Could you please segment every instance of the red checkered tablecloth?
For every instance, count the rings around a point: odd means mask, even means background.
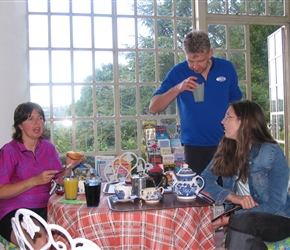
[[[109,207],[106,194],[103,194],[98,208],[89,208],[84,204],[67,204],[56,201],[65,197],[54,195],[50,198],[48,206],[48,222],[62,226],[70,233],[73,238],[81,237],[89,239],[93,241],[103,249],[114,250],[124,249],[163,250],[178,250],[176,249],[204,250],[215,249],[215,244],[211,221],[212,210],[211,206],[197,207],[191,207],[168,209],[125,212],[112,211]],[[81,200],[85,200],[85,195],[82,194],[76,199]]]

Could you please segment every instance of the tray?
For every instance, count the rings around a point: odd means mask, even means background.
[[[114,189],[116,184],[121,183],[119,182],[108,182],[106,183],[105,184],[105,185],[103,189],[103,192],[107,194],[115,194]]]
[[[114,189],[116,184],[121,183],[119,182],[107,182],[104,187],[103,190],[104,193],[109,194],[115,194]],[[170,186],[168,187],[164,190],[165,195],[167,193],[171,193],[172,191],[172,187]]]
[[[124,203],[114,202],[113,200],[113,196],[109,196],[107,197],[109,208],[114,211],[132,211],[149,210],[168,209],[186,207],[195,207],[210,206],[214,204],[214,200],[204,195],[200,194],[194,199],[190,200],[181,200],[177,199],[176,195],[172,194],[173,193],[164,194],[163,198],[160,202],[152,204],[147,203],[141,199],[137,198],[132,201],[131,201]]]

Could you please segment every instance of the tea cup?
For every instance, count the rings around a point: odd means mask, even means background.
[[[163,198],[164,188],[162,187],[157,188],[153,187],[148,187],[150,188],[145,188],[141,190],[141,198],[146,202],[150,203],[154,203],[158,202]]]
[[[116,185],[114,190],[115,192],[116,197],[120,200],[126,200],[130,199],[130,197],[132,193],[132,187],[131,185],[127,185],[119,184],[120,185]]]

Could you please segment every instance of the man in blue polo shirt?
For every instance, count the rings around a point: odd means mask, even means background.
[[[150,111],[155,114],[164,111],[176,97],[180,116],[181,136],[181,142],[184,146],[186,163],[198,174],[202,172],[211,160],[224,133],[221,122],[230,103],[241,99],[242,93],[238,85],[238,80],[236,70],[231,62],[223,59],[212,57],[213,52],[208,35],[202,31],[192,31],[187,34],[183,43],[183,50],[186,57],[186,61],[180,63],[173,67],[167,75],[160,87],[153,95],[150,105]],[[204,85],[204,102],[196,102],[193,93],[197,88],[199,83]]]

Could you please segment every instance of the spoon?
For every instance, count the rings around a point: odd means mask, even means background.
[[[157,190],[161,185],[163,181],[163,178],[156,187]],[[155,183],[155,182],[154,181],[154,183]]]

